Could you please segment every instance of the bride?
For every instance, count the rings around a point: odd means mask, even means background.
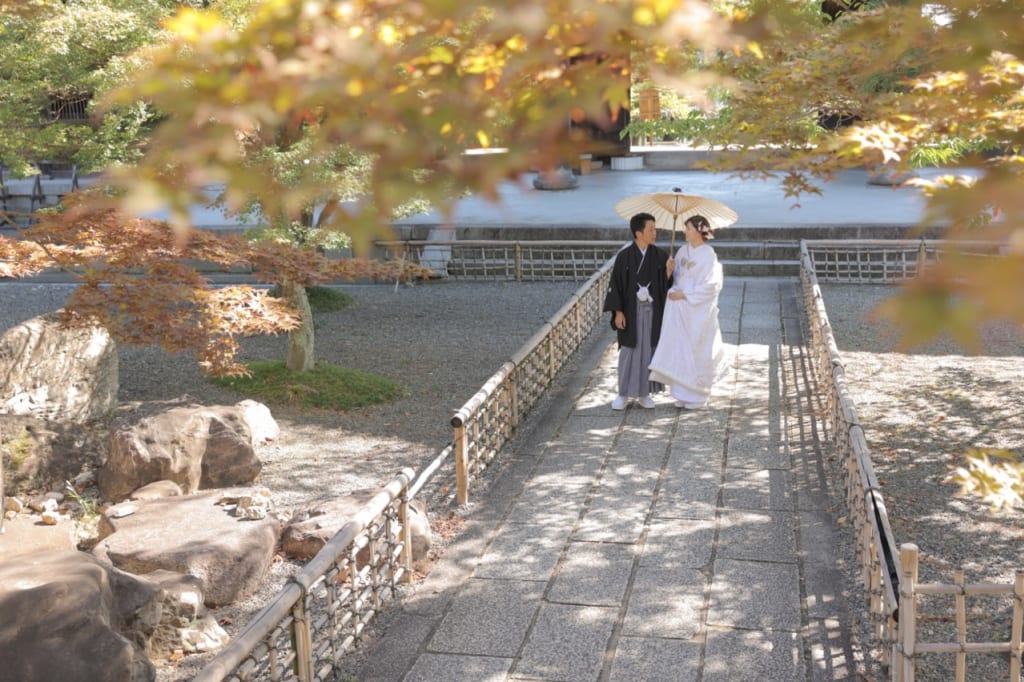
[[[714,382],[724,369],[724,351],[718,319],[718,298],[723,285],[723,273],[715,252],[706,242],[713,238],[713,230],[705,216],[695,215],[687,219],[683,228],[686,244],[675,253],[674,284],[669,290],[664,312],[661,337],[650,364],[650,380],[668,384],[676,407],[698,410],[706,405]]]

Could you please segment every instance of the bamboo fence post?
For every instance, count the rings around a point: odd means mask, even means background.
[[[958,589],[955,598],[957,635],[960,648],[956,655],[956,682],[964,682],[966,673],[966,656],[965,645],[967,641],[966,615],[965,576],[963,569],[957,569],[954,574],[954,582]]]
[[[552,327],[546,338],[547,352],[548,356],[547,371],[547,379],[549,383],[553,381],[556,370],[554,335],[556,331],[556,327]]]
[[[509,398],[510,419],[514,429],[518,429],[520,422],[519,393],[518,368],[510,375],[513,380],[509,382],[508,390]]]
[[[399,559],[400,565],[403,569],[402,582],[407,583],[412,582],[412,564],[413,560],[412,551],[411,530],[409,524],[409,500],[408,493],[410,481],[407,480],[400,493],[400,502],[398,508],[398,514],[402,546]]]
[[[522,282],[522,246],[520,242],[516,241],[514,245],[514,264],[515,272],[514,276],[516,282]]]
[[[581,298],[576,300],[575,309],[575,318],[576,340],[574,346],[574,351],[582,347],[584,338],[586,337],[590,329],[589,325],[590,317],[587,313],[587,307],[590,300]]]
[[[897,682],[914,682],[915,666],[914,660],[916,641],[916,600],[915,593],[918,576],[918,547],[912,543],[906,543],[900,546],[900,558],[901,572],[899,606],[900,642],[901,660],[894,662],[896,666]]]
[[[3,457],[0,455],[0,534],[4,534],[4,516],[6,512],[6,501],[4,479]]]
[[[308,614],[306,610],[306,595],[304,590],[302,595],[295,603],[292,608],[293,619],[292,623],[295,651],[295,672],[299,682],[312,682],[313,678],[312,669],[312,659],[313,651]]]
[[[1012,682],[1021,682],[1022,631],[1024,624],[1024,605],[1022,601],[1024,597],[1024,571],[1018,570],[1015,573],[1013,600],[1013,607],[1012,628],[1010,642],[1010,665]]]
[[[457,501],[460,506],[468,505],[468,480],[469,476],[468,453],[468,438],[465,426],[460,420],[459,424],[455,426],[454,433],[456,475],[457,489]]]

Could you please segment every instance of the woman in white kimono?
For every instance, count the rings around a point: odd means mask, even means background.
[[[668,384],[677,408],[698,409],[706,405],[714,382],[724,369],[724,351],[718,319],[718,298],[723,285],[723,273],[715,252],[706,242],[714,237],[712,229],[706,217],[695,215],[686,220],[683,230],[686,242],[675,254],[673,285],[669,290],[664,312],[661,338],[650,364],[650,380]]]

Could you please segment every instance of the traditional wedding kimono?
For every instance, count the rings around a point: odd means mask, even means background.
[[[725,369],[724,352],[718,318],[718,297],[723,285],[722,268],[713,249],[707,243],[695,248],[687,244],[677,250],[672,290],[682,292],[687,297],[682,300],[667,299],[664,311],[661,338],[650,364],[650,380],[669,384],[672,397],[688,406],[696,407],[705,404],[715,381]]]
[[[614,311],[622,310],[626,318],[626,329],[616,330],[619,349],[618,373],[619,377],[619,395],[627,397],[642,397],[662,391],[661,384],[650,384],[648,380],[650,358],[659,340],[668,285],[666,274],[667,253],[652,244],[643,253],[634,241],[622,249],[616,257],[603,307],[604,311],[612,312],[611,323],[614,329]],[[638,293],[646,300],[641,301]]]

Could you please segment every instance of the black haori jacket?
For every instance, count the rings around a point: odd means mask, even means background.
[[[671,279],[666,276],[666,264],[669,256],[661,249],[653,245],[649,246],[645,258],[634,242],[626,246],[617,254],[611,275],[608,291],[604,303],[603,310],[612,313],[611,325],[614,330],[614,311],[623,310],[626,317],[626,330],[617,330],[618,345],[632,348],[636,346],[637,340],[636,332],[637,292],[641,284],[648,286],[653,302],[653,314],[651,334],[652,348],[656,346],[659,340],[664,308],[668,290],[671,285]]]

